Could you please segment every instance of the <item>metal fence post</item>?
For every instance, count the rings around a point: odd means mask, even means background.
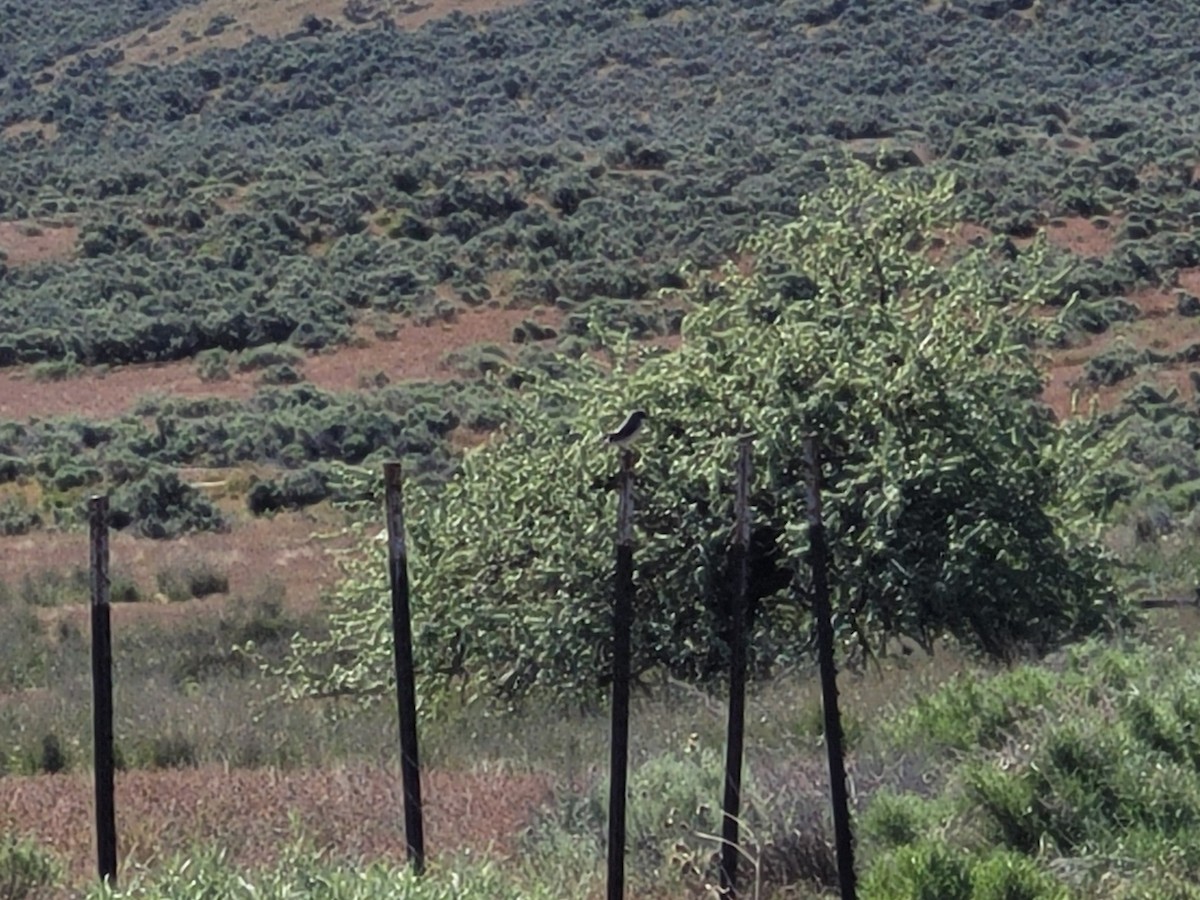
[[[729,557],[731,570],[735,580],[730,619],[730,692],[727,729],[720,879],[721,887],[729,897],[737,897],[737,871],[740,852],[739,837],[741,781],[743,765],[747,652],[748,551],[750,539],[749,495],[752,478],[752,436],[744,435],[739,439],[735,487],[735,528]]]
[[[816,622],[819,667],[823,702],[824,728],[829,767],[831,800],[840,888],[843,900],[853,900],[856,896],[852,828],[850,820],[843,745],[843,737],[838,702],[830,594],[828,579],[828,553],[821,510],[821,473],[819,444],[815,435],[805,439],[805,453],[808,471],[807,506],[812,574],[813,612]]]
[[[113,721],[112,674],[108,514],[109,505],[107,496],[92,496],[89,501],[91,617],[95,804],[98,869],[100,879],[115,887],[117,878],[117,838],[115,820],[115,775]]]
[[[424,874],[425,855],[419,760],[414,668],[403,500],[401,462],[393,461],[384,464],[385,493],[395,670],[401,758],[401,771],[404,802],[405,837],[409,861],[416,875]]]
[[[629,747],[629,718],[631,663],[631,638],[633,611],[633,452],[625,448],[621,453],[619,486],[613,618],[613,654],[608,841],[607,900],[622,900],[624,892],[627,774]]]

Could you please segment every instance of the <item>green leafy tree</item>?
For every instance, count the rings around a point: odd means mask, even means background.
[[[836,628],[846,647],[870,649],[902,636],[927,647],[944,634],[995,658],[1048,649],[1065,639],[1102,629],[1120,615],[1097,523],[1109,499],[1098,476],[1115,448],[1090,437],[1087,426],[1060,425],[1039,401],[1041,382],[1031,338],[1041,326],[1029,309],[1056,290],[1065,273],[1048,268],[1041,243],[1012,260],[988,247],[968,248],[935,261],[930,238],[957,215],[949,177],[885,177],[857,166],[835,177],[827,191],[802,199],[797,221],[753,235],[741,249],[742,264],[694,282],[680,349],[667,354],[618,348],[607,366],[587,359],[564,361],[565,374],[528,381],[507,409],[508,424],[490,444],[466,455],[460,473],[436,495],[413,490],[408,498],[417,659],[424,680],[460,675],[508,697],[539,687],[577,697],[596,690],[608,677],[617,454],[596,437],[634,405],[651,413],[637,463],[635,670],[660,670],[700,684],[718,677],[727,662],[726,617],[730,583],[724,567],[733,517],[731,475],[736,434],[756,433],[752,547],[753,665],[759,675],[806,658],[811,632],[803,441],[818,434],[824,449],[826,527],[831,546]],[[329,643],[298,644],[290,669],[297,692],[368,695],[387,690],[390,669],[386,570],[376,508],[362,553],[350,558],[336,596]]]

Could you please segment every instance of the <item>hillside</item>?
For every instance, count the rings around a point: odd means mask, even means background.
[[[1,514],[8,532],[77,520],[81,494],[103,484],[162,497],[162,470],[258,466],[297,474],[280,503],[301,506],[329,496],[325,462],[375,460],[407,447],[434,481],[453,469],[455,448],[475,443],[501,420],[497,390],[476,377],[505,365],[554,366],[546,350],[587,353],[606,330],[669,343],[681,314],[659,297],[725,260],[756,224],[785,219],[839,158],[862,159],[881,169],[951,169],[959,179],[965,221],[947,245],[1005,237],[1004,252],[1025,253],[1040,233],[1073,268],[1046,310],[1067,309],[1060,344],[1047,348],[1047,403],[1062,417],[1094,397],[1111,416],[1169,417],[1173,434],[1140,451],[1175,517],[1189,512],[1200,470],[1190,439],[1200,343],[1198,106],[1187,39],[1200,17],[1193,4],[996,0],[754,3],[604,2],[257,3],[245,7],[208,3],[57,4],[51,13],[14,10],[0,48],[0,385]],[[293,410],[265,442],[212,423],[236,410]],[[213,526],[221,517],[195,513],[149,535]],[[99,422],[92,428],[59,420],[74,413]],[[360,423],[329,433],[329,416]]]

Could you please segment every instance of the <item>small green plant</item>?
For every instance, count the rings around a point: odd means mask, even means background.
[[[156,573],[156,582],[159,592],[172,602],[182,602],[194,598],[198,599],[215,594],[223,594],[229,592],[229,579],[227,573],[206,561],[197,561],[180,566],[174,566],[161,569]]]
[[[230,356],[227,351],[219,349],[211,349],[198,354],[196,358],[198,377],[205,382],[228,381],[231,377],[229,366]]]
[[[12,536],[23,535],[42,526],[42,519],[39,513],[33,509],[20,497],[10,497],[0,502],[0,536]]]
[[[4,900],[23,900],[40,896],[43,890],[60,883],[65,873],[62,865],[56,857],[30,838],[25,838],[9,833],[0,838],[0,897]]]
[[[1002,743],[1015,723],[1047,702],[1059,684],[1055,673],[1036,667],[1026,666],[983,680],[975,673],[960,675],[933,694],[920,698],[896,718],[891,727],[892,739],[902,745],[934,744],[947,749],[966,751],[979,746],[996,747]]]
[[[911,793],[895,793],[885,789],[873,797],[862,818],[860,829],[860,839],[889,849],[915,843],[928,832],[952,810],[927,798]]]
[[[34,381],[43,382],[49,382],[60,381],[79,376],[83,373],[83,368],[72,358],[60,360],[52,360],[38,363],[31,367],[30,375]]]
[[[260,375],[260,382],[265,385],[290,385],[297,384],[304,380],[303,373],[293,365],[287,364],[269,365],[262,369]]]
[[[196,766],[198,762],[198,754],[195,742],[187,736],[177,732],[171,732],[153,737],[137,756],[138,766],[153,769],[187,768]]]
[[[243,372],[259,369],[266,369],[273,366],[297,366],[303,363],[304,354],[296,348],[286,344],[272,344],[254,348],[239,354],[236,364],[238,371]]]
[[[968,853],[939,841],[928,840],[904,845],[880,857],[869,868],[862,882],[862,896],[868,900],[972,900],[972,886],[970,857]]]
[[[122,574],[112,575],[110,582],[110,601],[114,603],[133,603],[140,602],[143,598],[141,589],[131,577]]]

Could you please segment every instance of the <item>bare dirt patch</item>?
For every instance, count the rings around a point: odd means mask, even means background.
[[[494,343],[515,351],[513,329],[529,318],[554,327],[561,324],[563,314],[551,308],[525,309],[483,308],[461,312],[451,321],[425,325],[401,324],[394,340],[379,340],[362,327],[354,344],[305,358],[301,368],[307,381],[327,391],[355,390],[381,372],[390,381],[449,379],[457,374],[442,363],[447,352],[482,343]],[[163,364],[127,366],[60,381],[44,382],[33,380],[28,366],[0,370],[0,418],[20,420],[75,415],[96,419],[111,418],[131,412],[139,398],[154,393],[185,397],[210,396],[248,398],[258,389],[260,376],[255,372],[231,372],[230,380],[207,382],[200,379],[195,361],[187,360]]]
[[[1115,246],[1117,232],[1120,222],[1119,217],[1098,217],[1090,219],[1083,217],[1062,217],[1050,219],[1043,228],[1049,242],[1058,247],[1081,256],[1092,257],[1103,257],[1111,253]]]
[[[58,128],[56,123],[44,123],[34,120],[23,120],[12,123],[0,130],[0,137],[15,139],[27,134],[32,134],[49,144],[58,138]]]
[[[561,324],[562,313],[545,307],[534,311],[523,309],[484,308],[460,313],[451,321],[420,325],[406,325],[399,330],[395,341],[364,338],[364,345],[341,348],[332,353],[316,355],[305,360],[304,371],[306,376],[314,385],[331,390],[351,390],[360,386],[360,381],[381,372],[390,381],[440,379],[453,377],[456,373],[443,363],[448,352],[486,343],[493,343],[514,351],[513,330],[528,318],[555,328]]]
[[[30,265],[49,260],[70,259],[73,255],[80,228],[73,225],[53,225],[27,221],[0,222],[0,259],[10,266]]]
[[[300,830],[331,857],[349,860],[388,860],[402,865],[406,857],[399,772],[380,766],[350,765],[339,768],[295,771],[226,769],[214,766],[187,770],[121,772],[116,777],[116,814],[122,864],[150,864],[190,850],[195,843],[226,849],[230,864],[245,868],[273,864],[293,834],[292,817],[298,821]],[[550,782],[543,776],[431,771],[423,773],[426,839],[433,855],[466,850],[503,856],[513,853],[513,838],[531,821],[537,807],[549,801]],[[90,773],[0,778],[0,832],[31,835],[65,859],[73,876],[81,881],[94,876],[92,781]]]
[[[360,0],[355,22],[345,16],[350,5],[343,0],[206,0],[185,7],[166,20],[103,43],[86,51],[93,54],[109,49],[121,51],[125,57],[111,69],[118,73],[142,65],[167,65],[213,50],[239,47],[258,37],[277,39],[292,35],[303,35],[302,23],[310,16],[325,20],[337,29],[373,28],[377,17],[389,18],[401,29],[414,29],[456,11],[472,15],[483,15],[521,4],[525,0],[426,0],[419,2],[404,0]],[[56,75],[65,69],[76,57],[62,58],[50,71]]]

